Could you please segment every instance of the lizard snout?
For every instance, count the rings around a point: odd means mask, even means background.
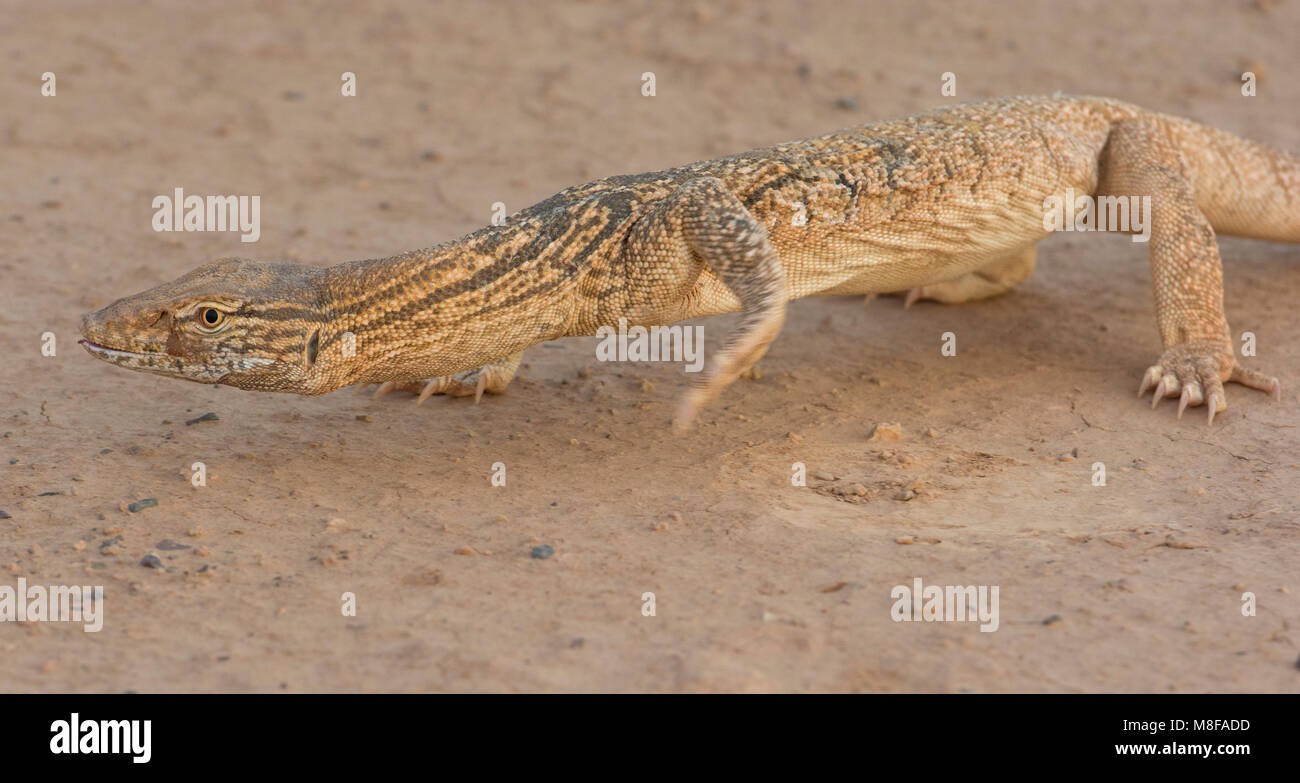
[[[83,314],[80,326],[80,334],[86,341],[101,346],[121,350],[144,350],[157,349],[153,344],[165,340],[166,334],[156,326],[165,319],[167,311],[155,306],[143,308],[126,301],[118,301],[101,309]]]

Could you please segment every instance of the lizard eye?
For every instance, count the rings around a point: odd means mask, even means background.
[[[222,324],[225,318],[225,314],[221,311],[213,307],[205,307],[200,309],[199,314],[199,321],[202,327],[209,330],[214,329]]]

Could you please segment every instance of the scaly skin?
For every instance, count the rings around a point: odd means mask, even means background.
[[[1151,197],[1150,260],[1164,354],[1146,371],[1139,394],[1154,389],[1153,402],[1180,395],[1179,408],[1207,404],[1209,421],[1227,405],[1222,383],[1232,381],[1280,395],[1279,381],[1236,365],[1223,305],[1222,270],[1214,233],[1300,242],[1300,159],[1224,132],[1107,99],[1057,96],[966,104],[669,170],[604,179],[576,186],[462,239],[398,256],[319,268],[228,259],[204,266],[168,284],[125,298],[83,318],[83,343],[93,355],[127,368],[255,390],[321,394],[349,385],[379,383],[421,395],[502,392],[527,347],[559,337],[594,334],[604,324],[663,325],[694,317],[744,311],[739,324],[677,411],[682,424],[764,354],[781,329],[787,300],[811,295],[899,293],[951,303],[1001,294],[1030,275],[1043,226],[1044,198],[1067,193]]]

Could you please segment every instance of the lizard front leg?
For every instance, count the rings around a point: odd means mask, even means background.
[[[788,292],[784,269],[767,233],[739,199],[716,177],[701,177],[686,182],[635,225],[628,237],[626,256],[628,282],[626,310],[630,317],[641,322],[669,323],[691,317],[694,304],[701,296],[701,276],[711,274],[738,302],[742,315],[739,323],[675,410],[674,425],[679,431],[692,423],[700,408],[718,396],[721,391],[762,357],[783,326]]]
[[[502,394],[514,376],[522,359],[523,352],[519,352],[483,366],[451,375],[428,379],[407,381],[391,381],[381,384],[374,394],[375,400],[392,390],[405,391],[417,395],[417,405],[421,405],[430,395],[437,394],[459,397],[474,395],[476,404],[484,393]]]
[[[1139,396],[1153,389],[1152,407],[1166,397],[1180,396],[1179,417],[1187,406],[1208,405],[1208,423],[1212,423],[1216,413],[1227,408],[1223,382],[1236,382],[1281,397],[1279,380],[1237,365],[1224,311],[1222,266],[1214,231],[1207,218],[1197,206],[1188,168],[1173,143],[1154,118],[1118,122],[1111,132],[1101,157],[1098,195],[1151,197],[1149,255],[1158,322],[1164,350],[1157,364],[1148,368],[1139,387]]]

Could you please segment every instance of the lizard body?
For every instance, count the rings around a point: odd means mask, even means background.
[[[1208,420],[1227,405],[1222,382],[1233,381],[1280,395],[1279,381],[1236,364],[1225,314],[1217,233],[1300,243],[1300,159],[1216,129],[1107,99],[1056,95],[965,104],[658,172],[612,177],[573,187],[462,239],[403,255],[321,268],[226,259],[82,317],[83,344],[94,355],[127,368],[249,389],[320,394],[348,385],[378,383],[420,394],[477,395],[504,390],[529,345],[566,336],[590,335],[622,318],[645,327],[740,310],[741,321],[682,403],[676,420],[685,422],[763,354],[782,328],[787,300],[813,295],[899,293],[951,303],[997,295],[1030,276],[1044,228],[1044,199],[1069,193],[1151,197],[1150,260],[1164,354],[1145,373],[1139,394],[1154,388],[1152,402],[1179,395],[1179,409],[1208,403]]]

